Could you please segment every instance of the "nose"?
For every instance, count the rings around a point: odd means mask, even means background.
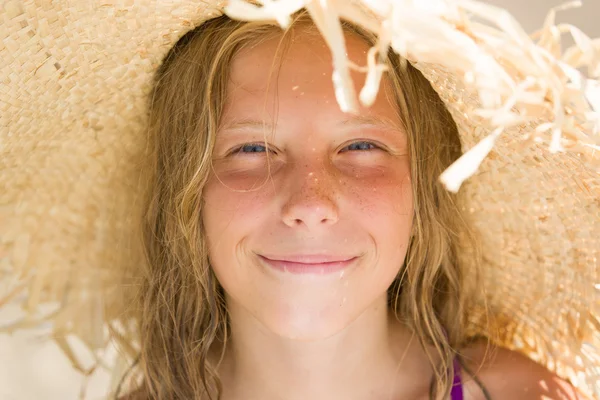
[[[335,200],[336,189],[335,180],[331,178],[331,173],[323,166],[312,168],[305,166],[289,176],[288,196],[282,210],[282,218],[284,223],[291,227],[299,227],[304,226],[308,229],[322,227],[334,224],[338,221],[338,206]]]

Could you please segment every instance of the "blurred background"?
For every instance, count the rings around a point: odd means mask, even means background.
[[[71,368],[69,361],[64,357],[56,344],[41,341],[40,336],[49,330],[46,328],[28,332],[22,332],[11,336],[0,334],[0,400],[31,400],[35,399],[54,400],[74,400],[82,398],[81,388],[87,378],[88,390],[84,399],[103,399],[111,377],[104,371],[96,371],[86,378]],[[526,31],[530,33],[540,28],[550,7],[561,5],[565,1],[553,0],[487,0],[492,4],[504,7],[520,21]],[[557,16],[557,22],[573,23],[591,37],[600,37],[600,0],[583,0],[583,7],[560,12]],[[19,310],[4,306],[0,311],[0,326],[19,316]],[[85,365],[91,358],[83,345],[69,338],[71,346],[79,350],[78,356]],[[104,356],[110,360],[114,355],[114,349],[110,349]],[[567,39],[564,44],[571,44]]]

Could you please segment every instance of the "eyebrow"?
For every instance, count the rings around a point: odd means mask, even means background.
[[[258,120],[254,119],[245,118],[243,119],[235,119],[221,126],[219,130],[237,130],[249,128],[253,129],[256,128],[272,128],[272,124],[265,121]]]
[[[396,123],[389,118],[380,116],[366,115],[350,115],[349,117],[339,122],[337,126],[346,127],[364,127],[383,128],[389,130],[404,130],[401,124]],[[242,119],[236,119],[223,125],[220,129],[223,130],[231,130],[254,129],[260,128],[265,129],[272,129],[273,127],[271,123],[255,119],[244,118]]]

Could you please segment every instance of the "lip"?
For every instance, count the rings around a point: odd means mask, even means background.
[[[327,263],[347,261],[356,257],[352,256],[339,256],[323,254],[298,254],[296,255],[275,256],[273,255],[261,255],[261,257],[274,261],[278,261],[298,263],[309,264]]]
[[[285,259],[272,259],[266,256],[258,255],[261,260],[271,267],[282,272],[286,272],[294,274],[319,274],[317,275],[327,274],[343,270],[353,264],[358,257],[345,257],[321,255],[301,255],[285,256]]]

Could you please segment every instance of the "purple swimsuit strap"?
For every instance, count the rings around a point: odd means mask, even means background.
[[[451,400],[462,400],[464,399],[463,395],[463,391],[461,379],[460,374],[460,365],[456,357],[453,362],[454,372],[454,377],[451,392]]]

